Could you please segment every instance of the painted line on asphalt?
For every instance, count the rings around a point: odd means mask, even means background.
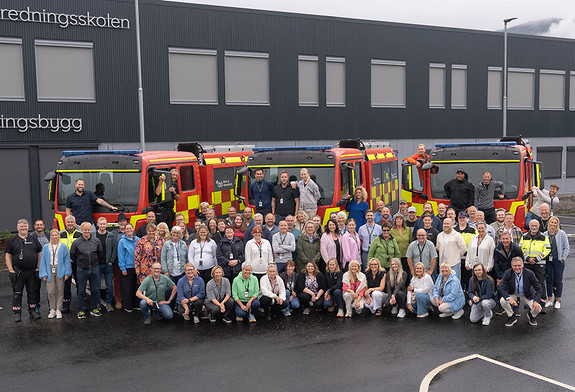
[[[427,374],[421,382],[419,392],[428,392],[430,384],[435,376],[442,371],[452,366],[469,360],[478,359],[486,361],[526,375],[561,387],[575,392],[575,387],[549,378],[496,360],[477,354],[474,354],[464,357],[448,362],[437,367]]]

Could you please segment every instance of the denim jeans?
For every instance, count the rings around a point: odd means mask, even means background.
[[[299,299],[296,295],[291,301],[289,301],[289,308],[291,312],[300,308],[300,304]],[[288,294],[286,291],[286,296],[288,297],[288,301],[289,300],[289,296],[291,296],[291,294]]]
[[[554,290],[555,292],[555,297],[562,297],[563,281],[563,275],[565,267],[565,262],[562,263],[558,260],[553,260],[551,261],[547,261],[546,266],[546,275],[547,297],[552,297]]]
[[[151,318],[150,311],[155,309],[158,315],[166,319],[170,319],[173,318],[173,312],[169,304],[161,304],[157,307],[155,302],[151,307],[145,300],[140,300],[140,309],[143,314],[145,319]]]
[[[260,307],[260,302],[256,299],[254,299],[249,310],[250,314],[255,316],[257,313]],[[236,302],[235,308],[235,312],[237,317],[246,318],[247,314]]]
[[[91,289],[90,302],[91,310],[95,310],[98,309],[98,305],[100,298],[100,291],[99,268],[83,269],[78,267],[77,272],[77,279],[78,277],[77,286],[78,290],[77,295],[78,296],[77,307],[78,312],[85,311],[85,301],[87,282],[90,281],[90,291]]]
[[[342,290],[340,289],[335,289],[331,295],[329,300],[324,299],[324,307],[327,308],[334,306],[334,303],[337,304],[338,310],[343,310],[344,308],[344,304]],[[299,302],[298,300],[298,304],[299,306]]]
[[[417,314],[423,314],[427,312],[426,306],[434,306],[432,300],[427,293],[416,293],[415,299],[415,303],[411,303],[414,308],[414,313]]]
[[[113,265],[107,264],[99,264],[99,269],[100,281],[104,274],[106,289],[106,303],[111,304],[114,298],[113,283]]]
[[[286,268],[287,264],[285,263],[278,263],[276,264],[277,268],[277,271],[278,275],[284,272],[286,272]]]

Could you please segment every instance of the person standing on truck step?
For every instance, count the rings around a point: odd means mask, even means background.
[[[254,203],[256,211],[256,213],[260,213],[264,216],[272,211],[272,196],[274,188],[272,183],[264,179],[264,170],[258,167],[255,171],[255,175],[256,181],[250,184],[248,191],[249,191],[249,198],[254,199]]]
[[[468,176],[463,168],[458,168],[456,174],[456,178],[449,181],[443,186],[446,193],[446,197],[450,200],[450,207],[454,208],[457,214],[462,211],[465,211],[468,207],[473,205],[475,194],[475,188],[468,180]]]
[[[299,208],[300,197],[298,188],[290,186],[288,173],[285,171],[280,172],[280,181],[273,189],[271,205],[272,205],[272,212],[276,217],[276,224],[285,219],[289,215],[295,215]]]
[[[422,182],[423,178],[422,172],[423,174],[422,166],[429,161],[429,155],[425,153],[426,149],[424,144],[418,144],[417,148],[418,152],[408,158],[407,159],[408,162],[414,164],[417,168],[419,173],[419,177]]]
[[[495,197],[495,192],[498,187],[500,191],[496,198],[502,199],[505,197],[504,184],[502,181],[493,181],[491,173],[487,171],[483,173],[482,180],[475,188],[475,205],[477,209],[484,212],[486,223],[490,224],[496,221],[496,216],[493,202]]]
[[[162,214],[159,215],[163,218],[159,220],[166,223],[170,227],[172,226],[175,219],[175,213],[174,209],[175,201],[178,201],[180,198],[180,192],[178,184],[179,171],[175,168],[170,171],[172,185],[167,189],[172,195],[172,199],[161,204]],[[158,198],[161,196],[164,186],[166,178],[163,173],[159,178],[159,183],[155,190],[155,193]]]
[[[536,219],[541,217],[540,208],[543,203],[548,203],[551,213],[551,217],[553,214],[553,209],[559,204],[559,200],[557,194],[559,190],[559,186],[555,184],[551,184],[548,191],[544,189],[542,190],[539,188],[534,186],[531,190],[535,199],[535,202],[532,207],[526,215],[525,220],[525,228],[529,230],[529,220]]]
[[[66,204],[66,212],[67,216],[73,215],[76,219],[77,225],[86,222],[92,224],[95,232],[94,218],[92,204],[97,203],[114,211],[118,211],[118,208],[110,204],[90,191],[85,190],[85,184],[84,179],[80,178],[75,181],[75,192],[67,197]]]
[[[318,185],[311,179],[308,169],[302,168],[300,171],[301,180],[297,181],[297,186],[299,189],[300,196],[300,200],[299,209],[305,211],[310,218],[317,214],[317,204],[321,197]]]

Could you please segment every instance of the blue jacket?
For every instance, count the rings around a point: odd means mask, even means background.
[[[179,303],[185,298],[189,299],[195,296],[202,300],[205,296],[205,286],[204,282],[202,278],[198,276],[194,276],[192,284],[191,291],[189,282],[186,276],[184,276],[178,280],[177,287],[177,303]]]
[[[349,212],[348,216],[348,220],[352,218],[356,221],[356,229],[358,229],[362,226],[367,222],[365,216],[366,212],[369,208],[368,202],[362,201],[359,204],[355,199],[351,199],[346,205],[346,211]]]
[[[126,272],[126,268],[135,268],[134,263],[136,242],[137,243],[139,239],[136,235],[133,240],[129,239],[126,235],[119,240],[118,246],[118,266],[122,272]]]
[[[72,273],[69,251],[67,247],[62,243],[58,250],[57,259],[58,259],[57,270],[57,275],[58,279],[62,279],[66,276],[70,277]],[[50,242],[42,248],[40,264],[39,271],[39,278],[47,277],[46,283],[51,281],[51,276],[50,259],[51,255]]]
[[[171,276],[172,275],[174,263],[179,260],[179,269],[183,274],[185,265],[188,261],[188,247],[184,240],[179,240],[176,245],[170,238],[162,247],[161,256],[162,273],[168,272]],[[176,254],[177,251],[179,255],[179,259]]]
[[[480,289],[478,286],[475,291],[472,291],[472,285],[474,277],[469,279],[468,290],[468,296],[471,301],[473,301],[473,297],[476,296],[480,298],[480,301],[491,299],[495,300],[497,299],[494,292],[494,288],[491,279],[487,278],[482,281]]]
[[[441,281],[443,278],[440,274],[436,280],[433,295],[434,299],[439,298],[448,304],[452,312],[457,311],[463,308],[465,304],[465,295],[462,289],[460,282],[455,273],[452,273],[448,278],[444,286],[444,296],[440,298],[440,289]]]

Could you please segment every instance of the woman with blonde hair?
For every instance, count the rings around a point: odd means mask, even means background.
[[[42,249],[39,270],[39,278],[44,280],[48,296],[48,300],[50,307],[48,318],[53,318],[62,319],[62,313],[64,286],[64,282],[69,279],[72,274],[70,258],[68,248],[60,242],[60,232],[56,229],[50,230],[50,242],[44,245]]]
[[[371,313],[381,317],[382,314],[382,307],[383,301],[387,299],[387,295],[384,291],[386,279],[385,269],[380,264],[378,258],[373,258],[369,260],[365,273],[367,284],[367,288],[364,294],[366,304],[365,307],[369,309]]]
[[[289,304],[286,300],[286,293],[283,280],[278,276],[277,265],[273,262],[268,265],[266,274],[260,280],[260,294],[259,298],[261,307],[264,311],[265,317],[268,321],[272,319],[272,317],[276,316],[285,311]]]
[[[354,197],[347,201],[345,210],[348,212],[348,219],[354,219],[358,228],[362,226],[366,223],[366,213],[369,208],[367,201],[368,195],[366,190],[362,186],[357,186],[354,192]]]
[[[433,281],[430,275],[426,273],[425,266],[422,262],[417,262],[414,267],[414,275],[411,280],[410,284],[407,288],[407,306],[408,310],[416,314],[418,318],[424,318],[429,315],[427,309],[428,306],[434,307],[432,302],[434,285]]]
[[[197,238],[192,241],[189,247],[188,254],[188,262],[193,263],[205,283],[211,279],[211,270],[217,263],[217,244],[210,237],[209,231],[206,225],[202,224],[197,231]]]
[[[391,306],[392,308],[391,313],[395,315],[396,313],[398,318],[404,318],[406,313],[405,311],[407,295],[407,291],[406,287],[407,283],[407,274],[403,269],[400,259],[396,258],[392,258],[390,262],[390,269],[386,275],[385,284],[387,295],[387,297],[384,302],[386,306]]]
[[[165,222],[162,222],[157,225],[157,229],[156,233],[158,237],[163,239],[165,241],[169,241],[171,238],[171,234],[170,230],[168,226]]]
[[[553,293],[555,296],[555,309],[560,309],[561,305],[561,298],[563,286],[563,274],[565,267],[565,262],[569,254],[570,248],[569,241],[565,232],[560,229],[560,219],[553,215],[548,222],[548,230],[544,234],[548,236],[551,246],[551,252],[548,260],[546,264],[546,272],[547,280],[546,282],[548,301],[546,301],[545,307],[549,307],[553,306]]]
[[[465,296],[458,278],[447,262],[445,262],[440,265],[440,274],[436,280],[433,295],[434,302],[440,313],[440,318],[451,317],[454,319],[458,319],[462,317],[464,313],[463,308],[465,304]]]
[[[333,257],[328,259],[325,274],[326,285],[327,287],[324,296],[324,305],[328,310],[328,312],[333,312],[336,305],[338,308],[337,317],[344,317],[344,305],[342,293],[342,280],[343,272],[339,269],[339,264],[336,258]]]
[[[350,318],[352,317],[353,311],[355,309],[356,314],[360,314],[365,304],[364,294],[367,287],[366,275],[361,272],[361,264],[356,260],[351,260],[349,263],[349,268],[342,278],[343,298],[345,303],[346,309],[345,317]]]
[[[302,168],[300,171],[301,180],[298,181],[297,184],[300,194],[300,202],[299,206],[300,210],[306,211],[309,217],[313,217],[317,212],[317,202],[321,199],[321,194],[318,186],[311,177],[307,168]]]

